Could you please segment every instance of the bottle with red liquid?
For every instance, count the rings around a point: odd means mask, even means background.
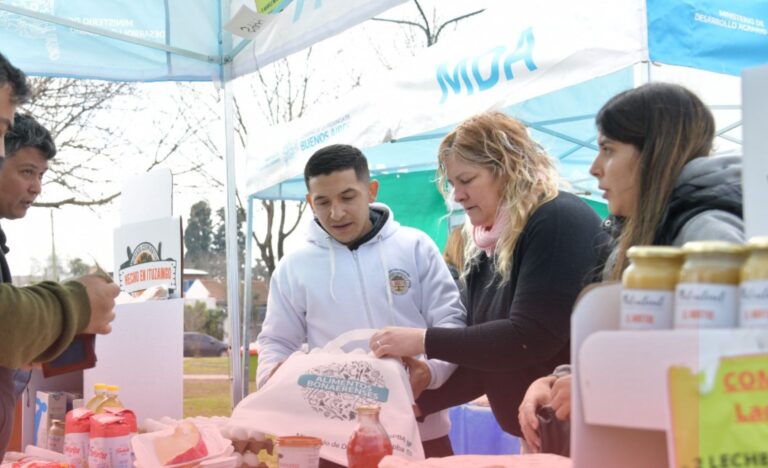
[[[379,420],[380,407],[375,405],[358,407],[357,412],[358,423],[347,444],[347,455],[349,468],[376,468],[383,457],[393,454],[393,447],[386,431]]]

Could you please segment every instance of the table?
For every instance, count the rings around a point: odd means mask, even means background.
[[[472,404],[466,404],[450,408],[449,413],[452,426],[449,434],[455,455],[468,454],[492,455],[507,454],[520,454],[520,439],[503,431],[499,426],[489,407]]]

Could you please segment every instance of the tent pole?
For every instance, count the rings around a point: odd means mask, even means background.
[[[237,213],[235,201],[236,186],[234,152],[233,106],[230,77],[226,75],[222,85],[224,93],[226,153],[226,190],[227,194],[226,219],[227,300],[230,323],[230,338],[231,350],[230,355],[232,382],[232,407],[236,406],[242,398],[242,357],[240,351],[240,320],[239,291],[238,247],[237,236]],[[224,69],[229,69],[232,65],[226,65]],[[225,74],[230,75],[228,70]]]
[[[227,197],[225,222],[226,242],[227,306],[230,323],[230,341],[231,387],[232,409],[242,400],[242,364],[240,328],[239,279],[236,194],[235,160],[234,153],[233,98],[231,94],[232,64],[220,65],[220,75],[222,86],[224,106],[225,139],[226,157],[226,193]],[[231,50],[231,35],[223,34],[221,40],[221,53]],[[221,14],[219,21],[223,18],[229,18],[229,2],[224,0],[221,4]]]
[[[244,276],[245,280],[244,289],[243,338],[244,359],[243,363],[242,388],[242,395],[246,397],[249,393],[250,366],[249,347],[251,338],[250,333],[253,309],[253,294],[252,290],[253,280],[252,243],[253,221],[253,197],[249,196],[247,200],[247,221],[245,258],[244,262],[245,268]]]

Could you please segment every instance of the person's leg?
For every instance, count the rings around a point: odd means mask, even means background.
[[[427,441],[423,441],[422,445],[425,453],[425,458],[445,457],[454,455],[450,439],[448,435]]]

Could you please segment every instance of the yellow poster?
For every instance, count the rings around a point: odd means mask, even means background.
[[[707,384],[704,374],[694,374],[686,367],[673,367],[669,369],[668,376],[673,447],[674,467],[685,468],[768,467],[768,354],[760,354],[725,358],[721,358],[712,385]]]

